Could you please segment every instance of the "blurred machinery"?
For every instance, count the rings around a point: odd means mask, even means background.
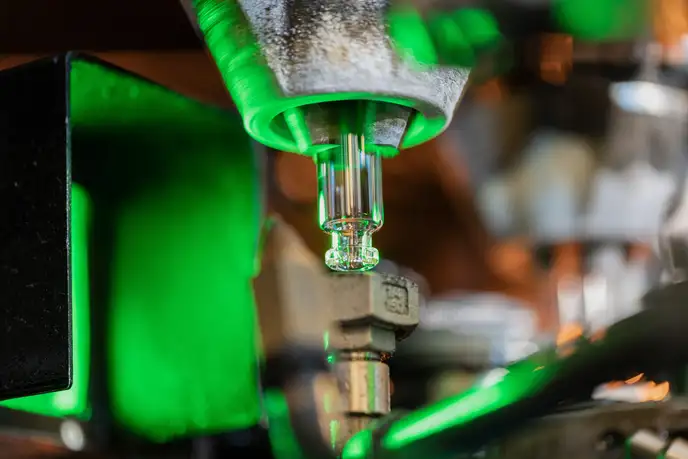
[[[482,453],[497,457],[596,455],[619,457],[628,451],[641,457],[685,457],[683,413],[681,396],[686,359],[685,268],[684,138],[688,99],[681,87],[685,61],[680,45],[688,29],[666,15],[686,18],[677,2],[558,1],[444,2],[403,5],[372,1],[190,0],[182,2],[212,55],[241,116],[206,107],[91,58],[72,54],[0,73],[0,145],[10,160],[2,172],[10,208],[38,210],[36,203],[60,197],[33,221],[21,213],[6,227],[29,239],[5,244],[16,252],[3,252],[4,278],[15,304],[43,314],[52,342],[33,347],[4,342],[2,385],[40,374],[36,384],[4,390],[3,398],[74,385],[67,391],[4,402],[8,422],[42,434],[74,451],[204,457],[243,454],[282,457],[404,458]],[[423,310],[417,283],[381,265],[371,237],[383,224],[381,160],[440,135],[449,125],[470,75],[474,83],[531,90],[536,96],[533,134],[521,154],[512,154],[477,193],[489,226],[498,237],[524,237],[554,275],[556,315],[553,326],[537,328],[537,316],[515,298],[460,291],[432,298]],[[319,226],[332,239],[323,264],[291,226],[261,207],[262,150],[245,133],[264,146],[312,157],[316,165]],[[402,403],[412,412],[392,412],[391,398],[402,399],[406,380],[423,365],[422,376],[461,368],[469,377],[447,388],[432,385]],[[46,245],[35,225],[47,221],[53,233],[50,272],[34,257],[26,267],[35,277],[16,280],[20,243]],[[60,184],[43,198],[15,191],[48,154],[54,168],[44,182]],[[634,387],[644,376],[652,393],[636,397],[650,405],[592,400],[603,389]],[[647,272],[650,248],[657,239],[666,282]],[[420,322],[421,327],[393,361],[393,378],[387,361]],[[10,311],[15,322],[34,321],[20,308]],[[45,346],[62,350],[46,359]],[[587,419],[585,432],[570,432]],[[45,295],[30,296],[38,284]],[[27,338],[15,330],[10,339]],[[35,112],[46,118],[29,121]]]

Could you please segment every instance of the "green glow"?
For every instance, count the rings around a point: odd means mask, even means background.
[[[337,445],[337,440],[339,436],[340,424],[339,422],[335,420],[331,420],[329,425],[330,427],[330,445],[333,450],[335,450]]]
[[[89,154],[107,158],[119,158],[107,179],[126,184],[127,196],[107,209],[114,212],[114,234],[108,343],[111,404],[116,421],[127,429],[156,442],[175,437],[247,427],[259,422],[260,414],[257,373],[256,319],[251,281],[256,272],[261,212],[257,166],[251,144],[236,115],[204,106],[144,80],[86,61],[74,61],[71,75],[73,140],[87,143]]]
[[[320,94],[296,97],[285,97],[263,58],[258,45],[240,6],[236,0],[193,0],[198,22],[208,47],[243,118],[245,129],[256,140],[275,149],[312,155],[333,147],[333,145],[311,146],[301,107],[311,104],[350,100],[366,100],[392,103],[418,109],[414,101],[365,93]],[[403,147],[407,148],[424,143],[440,134],[447,125],[447,120],[440,116],[430,119],[418,113],[412,120],[403,141]],[[376,148],[372,145],[366,145],[366,151],[376,151],[385,156],[394,156],[399,152],[393,148]]]
[[[471,66],[475,64],[475,56],[472,48],[460,25],[452,15],[442,13],[432,16],[428,24],[435,41],[438,50],[438,54],[443,57],[444,61],[450,63],[461,63],[467,66]]]
[[[305,457],[299,446],[294,434],[291,424],[288,405],[284,396],[280,391],[274,390],[266,390],[263,399],[266,412],[268,414],[269,426],[270,427],[268,432],[274,457],[278,459],[302,459]]]
[[[646,0],[557,0],[554,4],[553,9],[554,15],[560,26],[577,37],[587,40],[616,40],[630,38],[641,33],[646,20]]]
[[[424,20],[421,16],[416,8],[411,8],[404,5],[400,7],[392,8],[388,16],[388,24],[390,37],[392,37],[395,48],[402,58],[410,62],[414,62],[422,66],[423,65],[431,66],[439,63],[437,52],[433,40]]]
[[[370,451],[372,451],[373,443],[372,431],[368,430],[362,430],[351,437],[342,450],[341,459],[362,459],[367,458]]]
[[[85,190],[77,185],[73,185],[71,191],[71,266],[72,288],[72,334],[73,356],[73,384],[69,390],[21,398],[3,402],[1,406],[48,416],[74,416],[85,418],[89,415],[87,398],[89,373],[89,294],[88,271],[88,237],[91,205],[89,197]]]
[[[489,46],[501,40],[502,36],[495,18],[489,11],[483,9],[473,8],[462,8],[455,11],[452,16],[461,29],[466,40],[472,47],[480,47]]]
[[[412,443],[442,432],[531,396],[538,392],[557,373],[559,361],[555,353],[545,351],[530,358],[526,361],[518,362],[505,369],[492,372],[466,392],[413,412],[394,423],[382,439],[381,446],[387,450],[396,450]],[[372,434],[368,429],[353,435],[343,450],[342,459],[362,459],[368,457],[372,450]]]
[[[484,381],[462,394],[413,413],[395,423],[384,438],[382,444],[386,449],[398,449],[410,443],[458,425],[467,421],[504,407],[537,391],[552,376],[552,369],[547,369],[530,361],[524,361],[508,368],[500,379],[495,381]]]
[[[503,39],[495,18],[489,11],[476,8],[463,8],[450,12],[439,12],[431,13],[426,21],[415,8],[400,7],[391,9],[388,18],[390,34],[402,58],[408,59],[423,65],[432,65],[441,64],[463,67],[471,67],[476,64],[478,54],[499,44]]]

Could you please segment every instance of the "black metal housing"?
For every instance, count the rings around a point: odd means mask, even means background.
[[[69,207],[70,180],[67,123],[66,73],[63,59],[57,59],[33,68],[17,68],[0,73],[0,292],[2,304],[0,311],[0,400],[68,388],[71,383],[71,367]]]

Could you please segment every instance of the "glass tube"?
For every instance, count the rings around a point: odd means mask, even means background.
[[[340,146],[319,153],[316,158],[318,174],[319,222],[322,229],[331,236],[331,248],[326,252],[325,261],[329,268],[336,271],[366,271],[375,267],[379,260],[378,250],[372,246],[372,234],[383,225],[383,216],[381,159],[379,154],[365,151],[364,135],[350,132],[342,132]]]

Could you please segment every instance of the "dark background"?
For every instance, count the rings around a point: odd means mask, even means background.
[[[177,0],[103,0],[99,1],[81,0],[41,0],[21,1],[1,0],[0,5],[0,53],[47,53],[70,49],[86,49],[96,51],[121,50],[161,50],[202,49],[202,45],[195,35]]]

